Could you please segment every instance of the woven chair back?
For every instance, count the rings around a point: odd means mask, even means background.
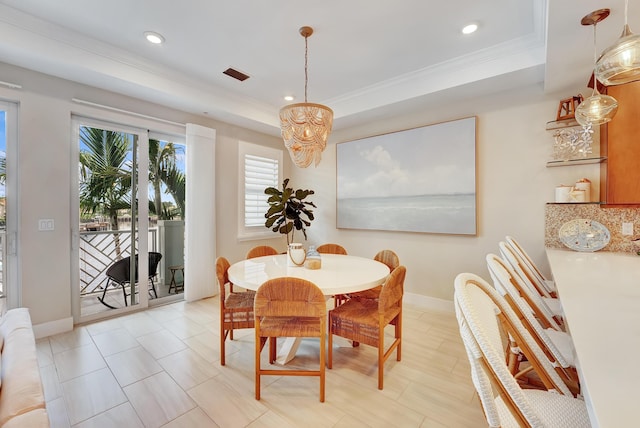
[[[273,255],[277,255],[278,251],[274,248],[270,246],[263,245],[254,247],[248,251],[246,255],[246,259],[248,259],[265,256]]]
[[[222,306],[224,306],[224,302],[226,297],[226,284],[229,283],[228,274],[228,270],[230,266],[229,262],[226,258],[221,256],[216,259],[216,272],[220,294],[219,298]]]
[[[388,314],[393,308],[400,309],[402,305],[404,282],[406,274],[406,266],[399,266],[395,269],[394,269],[388,277],[380,293],[378,305],[378,310],[379,314]]]
[[[130,257],[128,256],[119,260],[114,263],[106,270],[105,275],[113,281],[119,284],[128,283],[130,279]]]
[[[395,252],[391,250],[386,249],[380,251],[374,256],[374,260],[378,261],[388,266],[391,272],[400,265],[399,258]]]
[[[348,254],[345,248],[338,244],[329,243],[325,244],[324,244],[317,247],[317,251],[320,253],[329,254],[333,254],[346,255]]]
[[[130,282],[130,255],[115,262],[109,267],[105,273],[105,275],[118,284],[126,283]],[[156,252],[148,252],[148,277],[151,278],[157,275],[158,266],[163,254]],[[135,280],[138,281],[138,255],[136,254],[134,259],[136,264],[135,269]]]
[[[162,258],[162,254],[157,252],[149,252],[149,260],[148,275],[151,279],[151,277],[155,277],[157,274],[158,268],[160,261]]]
[[[254,308],[255,317],[319,317],[326,315],[326,306],[325,297],[322,292],[316,285],[309,281],[303,279],[291,277],[282,277],[269,280],[262,284],[256,293]]]

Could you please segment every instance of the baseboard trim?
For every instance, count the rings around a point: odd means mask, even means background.
[[[35,338],[38,339],[73,330],[73,317],[69,317],[63,319],[42,323],[34,325],[33,327]]]
[[[453,301],[432,297],[418,294],[410,293],[404,293],[403,302],[404,304],[416,306],[420,308],[448,312],[454,312],[454,306]]]

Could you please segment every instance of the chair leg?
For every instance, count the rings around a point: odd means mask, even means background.
[[[325,336],[323,333],[320,338],[320,402],[325,402],[325,351],[326,353],[325,344]],[[326,331],[326,327],[321,330]]]
[[[329,314],[329,322],[328,343],[328,359],[327,364],[329,369],[332,369],[333,355],[333,332],[331,318],[331,314]]]
[[[153,294],[156,297],[154,298],[158,298],[154,282],[153,278],[151,278],[151,283]]]
[[[384,326],[379,327],[378,350],[378,389],[381,390],[383,389],[384,362],[385,362],[384,353],[385,355],[384,348]]]
[[[128,306],[127,299],[126,291],[124,283],[121,284],[125,306]]]
[[[395,325],[395,338],[398,339],[398,343],[397,347],[396,352],[397,361],[401,361],[402,338],[402,311],[398,316],[397,321]]]
[[[277,346],[276,337],[270,337],[269,340],[269,360],[270,364],[276,363],[275,362],[277,358]]]
[[[264,344],[264,338],[260,337],[259,328],[256,324],[255,333],[255,399],[260,401],[260,394],[261,384],[260,386],[261,367],[260,358],[261,350]]]
[[[113,309],[117,309],[117,308],[109,304],[105,301],[106,293],[110,284],[110,280],[108,279],[107,278],[106,283],[103,292],[103,293],[102,297],[98,297],[98,299],[101,303],[109,308]]]
[[[226,333],[224,327],[224,322],[225,321],[221,320],[220,342],[220,351],[221,353],[220,358],[220,362],[222,366],[225,366],[226,362],[226,352],[225,347],[226,337]]]

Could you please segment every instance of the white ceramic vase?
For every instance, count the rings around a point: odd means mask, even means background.
[[[288,257],[287,258],[287,265],[291,267],[303,266],[306,258],[306,254],[304,249],[301,243],[290,243],[288,249],[287,253]]]

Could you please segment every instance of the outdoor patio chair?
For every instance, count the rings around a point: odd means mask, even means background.
[[[126,286],[130,284],[130,255],[113,263],[106,271],[107,280],[103,290],[103,295],[97,299],[108,308],[117,309],[105,301],[106,293],[110,287],[119,287],[122,289],[125,306],[128,306]],[[155,286],[155,277],[157,276],[159,263],[163,254],[156,252],[149,252],[148,257],[148,281],[149,285],[148,292],[157,298],[157,292]],[[135,281],[138,282],[138,254],[135,257],[136,266],[135,271]]]

